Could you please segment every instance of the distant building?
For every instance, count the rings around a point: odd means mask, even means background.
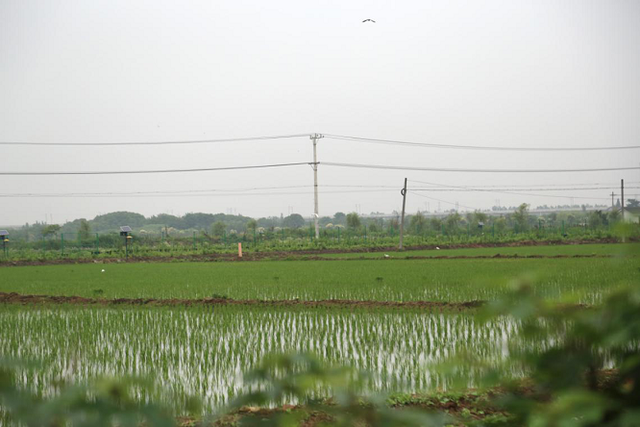
[[[636,223],[640,223],[640,207],[625,207],[624,210],[624,220],[625,222]]]

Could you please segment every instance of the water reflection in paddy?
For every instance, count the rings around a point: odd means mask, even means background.
[[[471,312],[364,309],[303,309],[254,307],[184,308],[30,308],[5,306],[0,313],[0,355],[39,360],[44,366],[21,376],[21,383],[46,395],[56,392],[56,380],[82,381],[104,375],[114,376],[129,375],[152,377],[164,389],[177,396],[197,395],[203,398],[207,411],[227,402],[230,397],[246,390],[241,374],[253,367],[267,354],[286,352],[313,352],[330,363],[347,364],[374,374],[368,388],[373,391],[424,391],[447,387],[447,379],[432,366],[462,352],[468,352],[489,363],[499,363],[510,354],[507,342],[519,329],[518,323],[504,318],[480,324]],[[475,373],[469,366],[460,366],[461,371],[472,381]]]

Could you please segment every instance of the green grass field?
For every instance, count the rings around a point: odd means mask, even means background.
[[[100,296],[106,298],[199,298],[222,296],[238,299],[346,299],[400,301],[425,300],[454,302],[492,299],[509,289],[512,284],[524,280],[529,281],[541,295],[552,298],[570,293],[578,301],[589,303],[597,302],[602,293],[621,285],[628,285],[637,280],[640,261],[634,257],[615,258],[516,259],[393,260],[315,261],[268,261],[250,262],[94,264],[3,268],[0,291],[27,294],[72,295],[89,297]]]

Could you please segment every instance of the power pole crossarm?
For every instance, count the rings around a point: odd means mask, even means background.
[[[315,234],[315,238],[318,239],[319,237],[319,214],[318,191],[318,172],[317,149],[317,140],[323,138],[323,135],[319,134],[314,134],[309,137],[313,143],[313,159],[314,181],[314,216]]]

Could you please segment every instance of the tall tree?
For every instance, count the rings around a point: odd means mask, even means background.
[[[257,222],[255,219],[251,219],[247,222],[246,227],[247,231],[252,232],[253,232],[256,230],[257,226]]]
[[[49,224],[51,225],[47,225],[42,229],[42,233],[43,237],[49,237],[57,235],[61,228],[60,225],[56,224]]]
[[[442,227],[442,221],[441,219],[436,217],[432,217],[429,221],[430,226],[431,230],[438,232],[440,232]]]
[[[419,210],[416,214],[411,217],[410,222],[410,229],[414,234],[418,235],[422,235],[426,227],[427,222],[423,214]]]
[[[448,232],[457,232],[461,218],[460,214],[457,212],[456,212],[449,214],[445,219],[445,221]]]
[[[522,231],[527,228],[528,220],[528,211],[529,205],[523,202],[516,210],[513,214],[514,221],[517,225],[519,230]]]
[[[475,222],[474,226],[475,225],[479,225],[477,224],[481,222],[484,223],[488,220],[488,216],[487,214],[476,210],[473,214],[473,222]]]
[[[226,230],[226,225],[223,221],[218,221],[213,224],[212,228],[212,232],[213,236],[220,237],[224,236],[223,235]]]
[[[283,222],[283,226],[287,228],[297,229],[303,227],[305,223],[304,219],[301,215],[297,214],[292,214],[284,218]]]
[[[341,225],[346,225],[346,215],[342,212],[336,212],[334,215],[333,220],[333,224],[336,225],[340,224]]]
[[[90,238],[91,228],[89,222],[85,219],[84,218],[80,220],[80,221],[78,233],[78,236],[80,240],[87,240]]]
[[[607,225],[608,221],[607,215],[603,212],[599,210],[598,210],[591,212],[588,216],[588,223],[592,228],[596,228],[600,227],[604,225]]]
[[[361,224],[360,218],[358,214],[355,212],[351,212],[353,213],[349,213],[346,217],[347,227],[350,229],[355,230],[360,228]]]

